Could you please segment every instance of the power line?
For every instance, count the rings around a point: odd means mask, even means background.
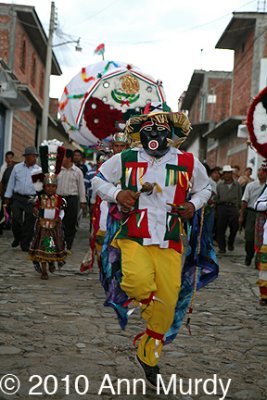
[[[166,39],[147,39],[149,40],[137,41],[118,41],[110,42],[110,44],[123,44],[132,45],[145,44],[158,43],[163,41]],[[221,16],[215,19],[211,20],[199,25],[196,25],[192,27],[183,30],[178,34],[182,34],[198,28],[201,28],[216,22],[232,14],[232,12],[228,12],[228,13]],[[237,11],[246,6],[252,3],[256,3],[254,2],[258,0],[254,0],[247,2],[235,10]],[[115,2],[119,0],[115,0]],[[234,31],[237,29],[233,30]]]
[[[80,25],[88,21],[102,13],[109,8],[114,4],[118,2],[119,1],[121,0],[114,0],[114,1],[110,3],[110,4],[105,7],[101,9],[97,12],[87,18],[83,21],[78,23],[80,24],[78,25]]]
[[[232,12],[228,12],[230,13],[225,14],[222,16],[210,21],[207,21],[207,22],[203,24],[197,25],[182,32],[182,33],[185,32],[196,29],[200,27],[203,27],[207,25],[211,24],[220,20],[223,19],[231,14],[232,14]],[[244,4],[235,10],[237,11],[246,6],[250,4],[255,2],[257,0],[253,0]]]
[[[165,39],[147,39],[149,40],[133,41],[113,41],[109,44],[123,44],[132,45],[149,44],[162,42]],[[232,14],[231,12],[223,15],[213,20],[208,21],[202,24],[193,26],[178,33],[182,34],[198,28],[201,28],[216,22]],[[115,0],[105,7],[101,9],[78,24],[80,25],[97,16],[121,0]],[[28,26],[37,30],[40,29],[34,25],[28,23],[21,19],[17,18],[23,25]],[[56,33],[59,29],[59,37],[62,35],[67,37],[73,40],[73,36],[68,34],[64,33],[61,28],[57,28]],[[238,10],[252,3],[255,3],[256,0],[252,0],[244,4],[235,10]],[[236,31],[241,29],[236,29],[234,30],[229,30],[229,32]],[[94,46],[94,44],[90,42],[86,42],[91,45]],[[46,24],[42,24],[43,26]]]
[[[156,40],[152,40],[132,41],[110,41],[109,44],[112,45],[133,45],[152,44],[160,42],[164,40],[165,39],[154,39]],[[254,23],[250,24],[252,25],[247,25],[246,27],[234,28],[227,30],[227,33],[229,33],[245,31],[254,27]],[[91,46],[95,46],[95,42],[90,42],[85,40],[84,42],[83,40],[83,44],[88,44]],[[177,41],[177,37],[173,40]],[[71,37],[70,35],[67,36]],[[181,31],[180,34],[182,33]]]
[[[225,70],[226,74],[222,79],[221,77],[221,81],[216,84],[216,85],[212,87],[212,89],[214,92],[215,94],[215,90],[220,86],[225,84],[224,81],[230,77],[233,73],[237,74],[244,66],[248,61],[248,59],[244,59],[244,57],[249,51],[253,46],[258,39],[267,32],[267,28],[265,28],[263,32],[256,36],[252,42],[246,49],[243,54],[243,59],[236,64],[234,70],[228,72],[226,71]],[[195,89],[193,88],[199,89],[199,86],[193,85],[192,85],[189,87]],[[253,57],[253,56],[252,53],[249,59],[250,61]],[[187,92],[187,91],[188,90],[184,91]]]

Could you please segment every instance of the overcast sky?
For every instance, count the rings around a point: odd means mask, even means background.
[[[103,42],[106,46],[105,59],[125,62],[134,64],[156,79],[162,80],[168,103],[176,111],[179,96],[187,87],[194,69],[217,70],[231,71],[233,64],[233,51],[215,49],[215,45],[228,24],[232,17],[232,12],[257,11],[257,4],[264,1],[228,0],[122,0],[55,0],[58,18],[58,29],[54,36],[54,43],[61,43],[68,40],[81,38],[81,45],[83,49],[82,53],[75,52],[75,44],[70,44],[57,47],[55,51],[63,72],[62,77],[51,77],[50,96],[60,98],[65,86],[73,76],[80,72],[81,68],[101,60],[100,56],[94,55],[94,50],[97,45]],[[51,2],[47,0],[25,0],[12,2],[18,4],[33,5],[46,31],[48,31]],[[7,3],[11,1],[1,1]]]

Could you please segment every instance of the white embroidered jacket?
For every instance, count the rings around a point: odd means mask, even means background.
[[[173,203],[176,189],[176,182],[170,177],[167,180],[167,166],[179,166],[179,157],[183,153],[172,146],[166,155],[159,159],[150,156],[141,148],[135,148],[131,150],[137,152],[137,161],[142,167],[146,163],[146,170],[143,175],[142,168],[138,168],[136,180],[138,190],[142,188],[142,183],[148,182],[157,184],[162,190],[160,193],[154,190],[152,194],[141,193],[139,200],[139,210],[147,210],[148,224],[149,235],[152,237],[143,239],[143,245],[158,245],[162,248],[169,248],[168,240],[164,240],[166,229],[166,222],[167,212],[171,212],[171,207],[166,203]],[[121,189],[114,185],[120,181],[122,174],[122,154],[117,154],[103,164],[100,169],[101,176],[95,176],[92,181],[93,190],[104,200],[111,202],[117,202],[116,198]],[[195,156],[193,159],[193,167],[192,176],[189,183],[191,197],[190,201],[194,204],[196,210],[202,207],[209,199],[211,195],[211,190],[205,168]]]

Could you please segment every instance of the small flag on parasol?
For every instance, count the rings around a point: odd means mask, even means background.
[[[98,45],[94,51],[94,53],[98,55],[102,55],[102,59],[104,60],[105,46],[105,45],[106,44],[102,43]]]

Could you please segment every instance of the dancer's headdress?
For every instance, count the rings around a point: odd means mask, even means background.
[[[40,160],[41,161],[42,173],[36,174],[32,176],[32,179],[37,192],[38,191],[42,190],[44,184],[50,184],[57,185],[57,176],[61,170],[63,160],[66,150],[62,145],[63,143],[56,139],[52,139],[54,140],[43,141],[39,148]]]
[[[186,140],[191,128],[190,122],[188,118],[185,113],[179,112],[171,112],[169,107],[164,103],[149,103],[144,110],[144,114],[130,118],[126,123],[125,132],[129,137],[132,142],[140,142],[140,129],[143,124],[148,121],[154,122],[158,124],[167,124],[171,127],[172,133],[172,139],[170,140],[170,144],[176,147],[178,147]]]

